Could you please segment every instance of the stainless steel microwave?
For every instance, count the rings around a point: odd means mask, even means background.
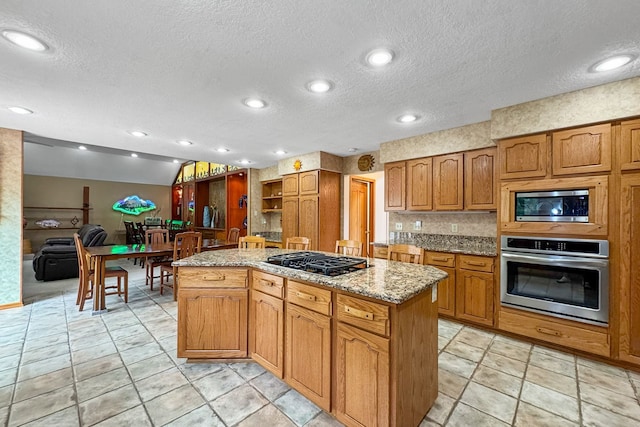
[[[516,200],[516,210],[515,214],[516,222],[562,222],[585,223],[589,222],[589,190],[585,189],[577,190],[550,191],[532,192],[516,192],[515,196]]]

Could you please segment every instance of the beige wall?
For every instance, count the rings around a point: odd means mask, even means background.
[[[124,229],[122,221],[128,220],[136,222],[143,222],[145,216],[153,216],[153,211],[136,216],[123,214],[112,209],[113,204],[117,201],[131,195],[137,195],[143,199],[153,201],[157,207],[155,214],[165,219],[170,218],[171,208],[170,196],[172,191],[170,186],[115,182],[25,175],[24,180],[24,206],[77,207],[82,207],[83,186],[90,186],[90,201],[89,222],[102,225],[108,233],[106,243],[124,243],[124,234],[115,232]],[[33,224],[38,219],[53,217],[61,222],[68,221],[75,215],[82,220],[82,211],[46,211],[26,209],[25,214],[29,221],[28,228],[38,227]],[[41,245],[45,238],[57,236],[69,236],[73,235],[73,230],[49,230],[37,231],[25,231],[25,238],[31,239],[34,250]]]
[[[5,306],[19,305],[22,301],[21,285],[22,279],[22,199],[23,185],[22,181],[23,165],[23,152],[22,131],[0,128],[0,278],[0,307]]]

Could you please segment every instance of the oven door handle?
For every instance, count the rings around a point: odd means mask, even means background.
[[[502,259],[508,261],[535,263],[546,265],[553,265],[577,268],[608,268],[608,260],[597,258],[591,258],[567,256],[549,255],[533,255],[518,253],[502,252],[501,255]]]

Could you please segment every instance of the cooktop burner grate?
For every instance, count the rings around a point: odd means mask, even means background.
[[[334,276],[344,274],[368,267],[367,259],[339,256],[335,257],[320,253],[304,251],[306,252],[296,252],[270,256],[267,260],[268,263],[330,276]]]

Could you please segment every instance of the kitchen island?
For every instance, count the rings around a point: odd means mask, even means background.
[[[198,254],[175,263],[179,269],[178,312],[178,356],[196,359],[253,359],[345,424],[357,426],[417,426],[437,398],[437,283],[448,276],[434,267],[374,259],[369,260],[369,267],[338,276],[326,276],[267,263],[267,257],[293,252],[280,249],[231,249]]]

